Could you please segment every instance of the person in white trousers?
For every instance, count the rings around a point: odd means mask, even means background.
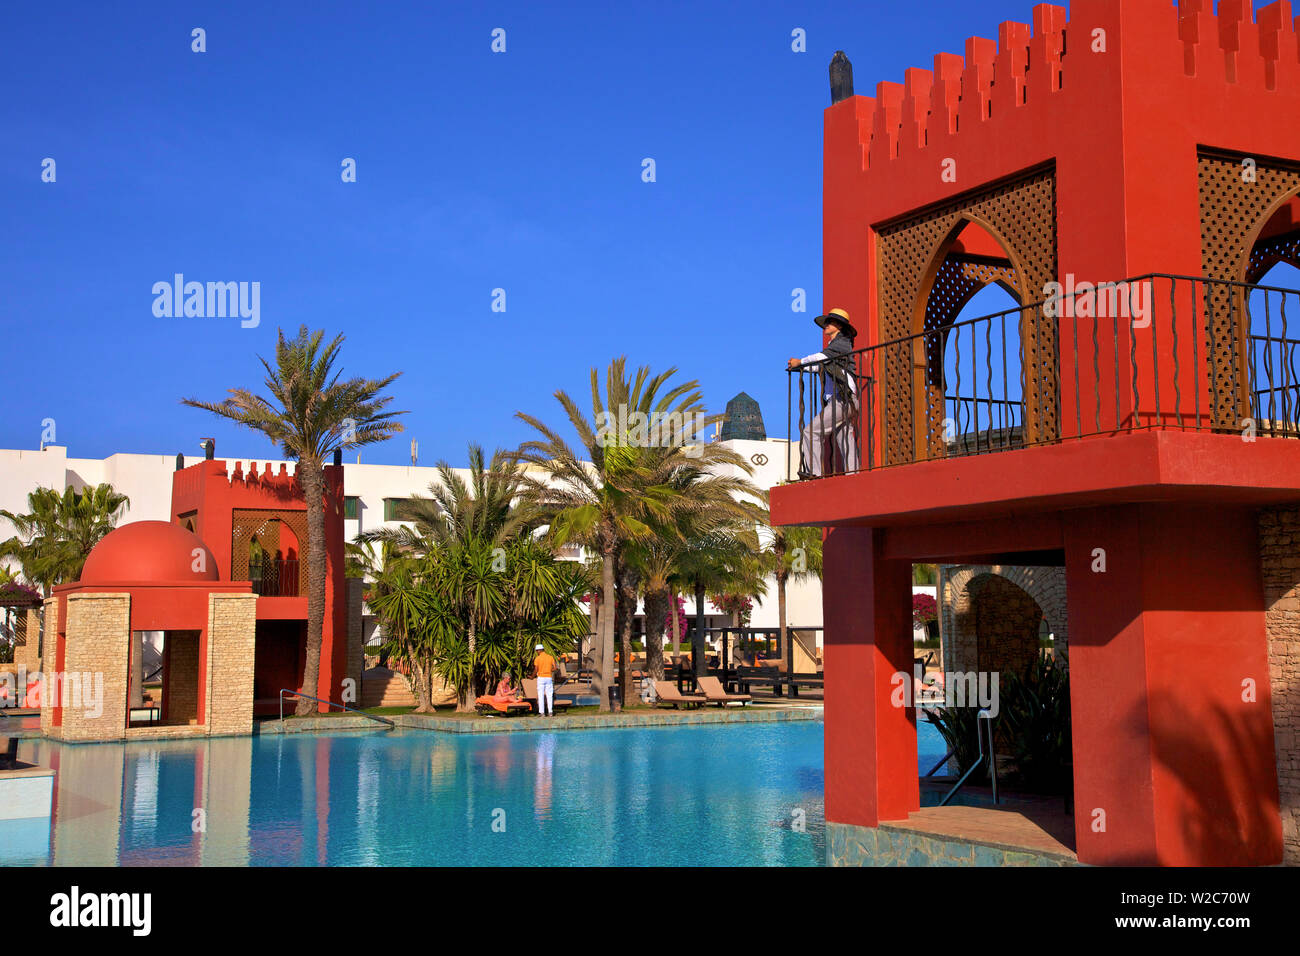
[[[546,716],[554,716],[553,704],[554,688],[553,674],[556,663],[554,658],[545,651],[543,645],[539,643],[535,647],[536,654],[534,664],[536,674],[538,705],[539,714]]]
[[[828,470],[823,462],[824,448],[830,438],[838,458],[838,466],[845,473],[855,473],[859,467],[859,439],[856,419],[858,395],[851,355],[857,332],[845,310],[837,308],[815,319],[816,324],[830,334],[822,351],[800,358],[791,358],[788,363],[789,370],[803,369],[818,373],[823,404],[804,428],[800,444],[801,460],[800,477],[822,477]]]

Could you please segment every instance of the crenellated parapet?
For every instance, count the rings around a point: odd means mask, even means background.
[[[245,488],[263,488],[280,492],[287,492],[297,488],[296,473],[290,473],[285,463],[280,463],[278,472],[274,471],[272,463],[266,463],[259,474],[257,462],[249,461],[248,472],[244,471],[242,461],[236,461],[233,470],[227,475],[231,486],[240,485]]]
[[[1008,21],[999,25],[997,40],[974,36],[965,40],[964,55],[941,53],[934,57],[933,69],[908,68],[902,82],[880,82],[857,113],[865,170],[924,154],[931,145],[960,136],[963,132],[1031,118],[1063,107],[1053,100],[1062,89],[1082,90],[1097,82],[1098,72],[1080,59],[1101,51],[1114,56],[1126,42],[1141,55],[1183,65],[1183,75],[1263,93],[1300,90],[1300,18],[1294,18],[1289,0],[1278,0],[1252,15],[1250,0],[1221,0],[1217,14],[1211,0],[1180,0],[1177,8],[1155,9],[1156,0],[1121,0],[1107,4],[1076,2],[1076,20],[1068,20],[1066,8],[1046,3],[1034,7],[1031,24]],[[1146,5],[1140,17],[1124,18],[1129,5]]]

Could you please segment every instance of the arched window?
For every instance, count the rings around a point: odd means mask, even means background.
[[[980,453],[1024,444],[1025,435],[1024,364],[1023,328],[1029,314],[1021,308],[1020,273],[996,237],[977,222],[965,221],[941,248],[924,308],[914,352],[920,380],[918,390],[923,397],[917,429],[918,458]]]
[[[1246,401],[1259,433],[1272,435],[1297,434],[1300,420],[1300,290],[1300,213],[1300,197],[1293,197],[1277,209],[1262,229],[1250,253],[1246,268],[1246,280],[1251,286],[1245,300]]]

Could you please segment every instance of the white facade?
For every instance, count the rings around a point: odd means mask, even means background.
[[[64,446],[51,445],[42,450],[0,450],[0,508],[17,514],[27,512],[27,494],[39,487],[76,490],[106,482],[131,500],[120,524],[144,520],[170,520],[172,476],[176,466],[176,455],[116,454],[104,459],[70,458]],[[356,499],[355,518],[345,518],[345,535],[353,541],[358,533],[401,523],[385,519],[385,499],[405,499],[417,494],[427,496],[438,476],[436,467],[409,465],[374,465],[344,462],[344,496]],[[749,461],[753,471],[751,479],[759,488],[769,488],[787,479],[787,455],[799,452],[785,440],[773,439],[762,441],[728,441],[726,445]],[[790,624],[818,628],[822,621],[820,581],[792,582],[787,589],[787,619]],[[776,628],[778,615],[775,581],[769,577],[767,593],[753,608],[750,627]],[[706,600],[705,610],[709,625],[729,624],[729,618]],[[231,464],[251,462],[218,449],[218,456]],[[14,529],[0,520],[0,540],[11,535]],[[693,618],[695,601],[687,596],[686,613]],[[202,460],[202,455],[184,457],[187,467]],[[454,469],[468,479],[469,469]],[[281,459],[268,462],[277,471]],[[369,638],[374,626],[368,621],[366,632]]]

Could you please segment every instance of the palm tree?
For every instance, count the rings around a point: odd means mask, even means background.
[[[357,535],[357,542],[381,541],[390,543],[403,550],[422,553],[434,545],[483,539],[498,547],[536,524],[539,514],[528,501],[519,500],[523,473],[511,454],[499,449],[487,461],[481,446],[472,443],[468,445],[469,473],[468,483],[445,459],[436,465],[438,479],[428,485],[428,497],[417,494],[403,503],[398,519],[414,523],[414,529],[402,526],[380,528]]]
[[[655,376],[643,365],[629,378],[624,357],[613,359],[605,373],[603,396],[599,369],[590,372],[592,419],[562,390],[554,393],[589,460],[583,460],[556,430],[522,411],[516,416],[537,431],[540,437],[522,444],[515,457],[533,468],[523,479],[523,494],[550,520],[550,533],[556,542],[580,541],[601,558],[601,584],[593,659],[593,686],[603,711],[609,709],[608,688],[612,683],[617,595],[621,575],[625,591],[632,580],[620,571],[623,552],[629,543],[647,540],[673,526],[681,512],[690,508],[690,498],[683,492],[684,475],[704,474],[717,465],[732,465],[747,472],[749,466],[735,454],[717,445],[704,444],[698,432],[722,418],[705,414],[696,380],[672,385],[675,367]],[[620,677],[623,699],[627,699],[627,677],[630,660],[631,614],[624,614],[620,624],[623,668]],[[653,435],[638,434],[635,417],[657,423]]]
[[[499,624],[508,605],[505,576],[507,547],[518,537],[526,533],[537,514],[528,502],[518,502],[522,472],[512,456],[498,449],[487,463],[481,446],[472,444],[468,447],[470,474],[468,482],[444,460],[437,464],[438,479],[429,485],[429,497],[417,495],[406,503],[400,516],[414,524],[414,528],[402,526],[375,529],[357,536],[358,542],[384,542],[403,553],[430,557],[430,585],[437,591],[440,611],[435,624],[437,656],[446,672],[442,676],[458,690],[458,710],[471,712],[482,672],[479,639],[485,629]],[[458,650],[462,632],[466,642],[463,654]]]
[[[191,398],[182,400],[183,405],[204,409],[266,436],[297,462],[296,475],[306,499],[307,527],[307,635],[303,687],[305,693],[317,693],[323,630],[326,578],[324,465],[334,452],[382,442],[403,430],[396,417],[406,412],[385,411],[392,397],[381,393],[401,374],[397,372],[382,379],[353,378],[341,380],[341,370],[335,370],[344,336],[340,334],[326,344],[321,331],[310,331],[304,324],[291,340],[279,329],[274,366],[264,358],[266,397],[242,388],[231,389],[223,402],[206,402]],[[308,715],[316,703],[301,697],[296,713]],[[331,507],[342,507],[342,502],[331,501]]]
[[[51,488],[38,488],[27,496],[28,512],[23,515],[0,509],[0,515],[14,526],[17,534],[0,543],[0,558],[11,558],[18,562],[23,578],[41,588],[44,597],[48,597],[54,585],[78,580],[87,557],[100,540],[114,529],[121,516],[130,506],[129,497],[115,491],[111,485],[104,483],[78,491],[70,487],[61,493]]]
[[[410,665],[417,702],[415,713],[427,713],[433,711],[431,674],[425,662],[429,630],[427,624],[432,612],[432,596],[427,584],[428,571],[424,558],[388,553],[370,588],[367,603],[379,620],[387,640],[388,649]]]
[[[512,542],[505,560],[505,581],[508,611],[505,625],[489,635],[483,656],[484,670],[490,681],[507,669],[521,676],[532,663],[536,644],[541,643],[546,651],[556,657],[573,650],[577,638],[586,631],[587,621],[579,600],[594,586],[594,575],[586,565],[573,561],[559,560],[552,549],[533,535],[521,535]]]
[[[705,593],[739,593],[760,596],[764,589],[763,573],[759,559],[759,540],[753,524],[734,522],[726,525],[716,526],[688,538],[676,563],[676,576],[683,585],[694,592],[696,607],[696,622],[692,634],[692,661],[697,677],[706,674],[705,645],[703,630]]]
[[[648,540],[634,542],[626,548],[625,561],[636,569],[640,577],[644,598],[644,617],[648,674],[654,680],[664,680],[663,651],[663,636],[670,613],[674,590],[671,585],[674,565],[680,546],[677,535],[657,534]]]
[[[713,453],[706,465],[677,466],[666,480],[680,495],[672,524],[654,522],[654,537],[629,544],[626,559],[637,569],[644,584],[647,646],[647,666],[653,679],[663,679],[663,632],[674,609],[683,562],[698,561],[692,546],[712,531],[739,531],[750,526],[762,515],[753,501],[763,493],[746,478],[715,474],[711,469],[724,464],[735,466],[745,473],[749,471],[748,465],[720,446],[709,446]],[[757,539],[745,539],[751,545]]]
[[[792,650],[789,643],[787,623],[787,582],[820,577],[822,569],[822,532],[820,528],[796,526],[791,527],[771,526],[771,541],[765,553],[766,563],[776,580],[778,601],[778,618],[783,671],[790,673],[792,662]]]

